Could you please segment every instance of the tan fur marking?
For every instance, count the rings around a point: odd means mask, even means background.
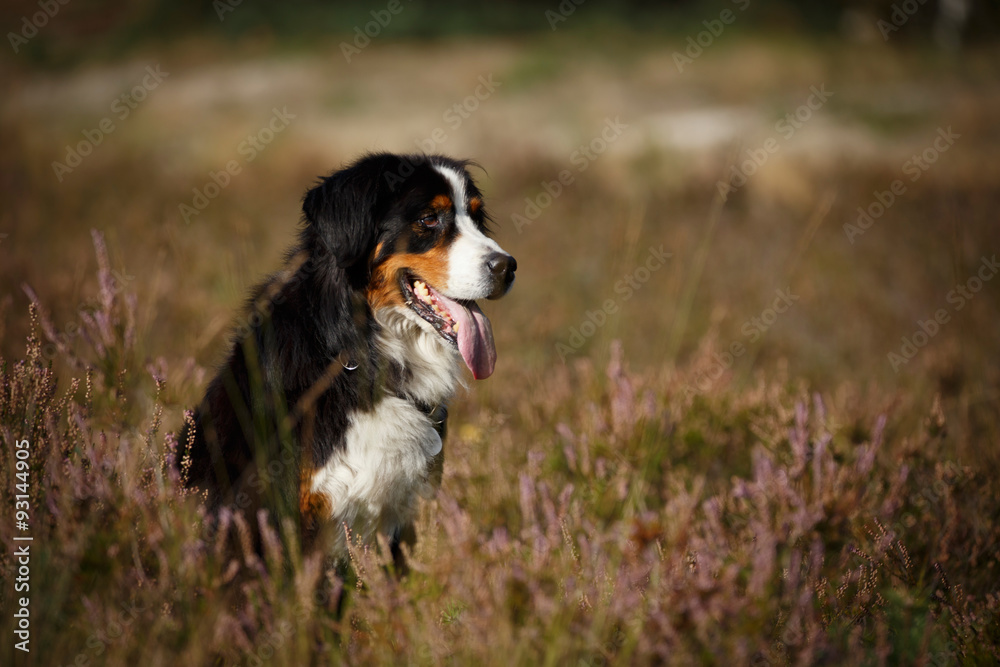
[[[475,213],[481,208],[483,203],[481,198],[477,197],[473,197],[469,202],[468,207],[470,213]]]
[[[372,278],[367,294],[368,299],[373,310],[394,305],[402,306],[404,302],[397,285],[396,277],[400,269],[407,269],[434,288],[440,290],[446,289],[447,273],[447,249],[441,246],[437,246],[424,253],[416,254],[403,254],[391,256],[377,268]]]
[[[436,195],[430,203],[430,207],[437,212],[449,211],[453,206],[451,198],[446,195]]]
[[[300,522],[306,539],[312,539],[332,514],[332,506],[329,498],[325,495],[312,492],[312,484],[313,472],[303,472],[300,482]]]

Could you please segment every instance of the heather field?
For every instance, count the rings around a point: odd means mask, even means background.
[[[0,389],[0,663],[15,665],[608,665],[985,665],[1000,662],[1000,452],[1000,48],[980,39],[950,50],[916,37],[921,18],[882,39],[878,8],[846,14],[835,31],[810,33],[765,2],[772,23],[753,22],[753,2],[696,4],[670,29],[588,19],[586,3],[556,23],[532,9],[540,29],[473,33],[411,21],[413,8],[363,45],[351,31],[369,13],[345,14],[333,38],[186,31],[168,39],[110,40],[83,58],[79,44],[113,28],[82,22],[64,50],[34,42],[0,60],[4,94],[0,104]],[[278,266],[298,227],[302,194],[315,180],[369,150],[438,152],[472,160],[501,244],[518,259],[518,281],[506,299],[485,304],[500,354],[494,376],[462,390],[452,407],[441,490],[423,505],[409,575],[388,577],[384,545],[359,546],[346,573],[299,549],[294,523],[228,513],[208,517],[198,496],[185,492],[175,462],[184,455],[177,435],[223,354],[249,287]],[[698,51],[689,46],[724,9],[735,18]],[[263,525],[263,553],[250,547],[250,523]],[[4,11],[4,28],[15,29],[26,8]],[[41,31],[63,38],[58,15]],[[254,7],[230,2],[234,22]]]

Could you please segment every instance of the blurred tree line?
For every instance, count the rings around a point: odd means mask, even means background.
[[[0,9],[0,19],[16,56],[38,65],[70,65],[81,59],[119,56],[140,46],[190,36],[206,36],[231,40],[254,39],[272,40],[288,46],[311,45],[322,39],[341,38],[387,12],[390,5],[401,7],[384,27],[384,34],[400,38],[429,38],[456,35],[510,34],[552,31],[554,25],[576,31],[636,31],[681,36],[702,28],[700,22],[717,17],[720,11],[734,4],[749,5],[741,15],[740,30],[837,35],[856,40],[886,40],[896,45],[932,43],[954,50],[970,44],[992,41],[1000,32],[1000,3],[995,0],[843,0],[831,2],[809,2],[802,0],[623,0],[614,3],[595,0],[503,0],[482,5],[456,0],[347,0],[339,3],[316,0],[284,0],[280,3],[261,0],[7,0]],[[568,19],[554,23],[549,12]],[[33,25],[37,34],[28,38]]]

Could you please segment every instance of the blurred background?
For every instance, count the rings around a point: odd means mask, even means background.
[[[17,0],[0,7],[0,81],[0,432],[32,445],[32,646],[37,664],[401,664],[812,664],[995,664],[1000,657],[1000,400],[1000,265],[1000,26],[996,0],[864,0],[824,3],[759,0],[600,3],[596,0],[474,3],[439,0],[343,2]],[[518,258],[518,281],[506,299],[487,303],[499,354],[496,372],[452,403],[441,491],[421,506],[414,574],[398,585],[379,575],[373,551],[353,563],[358,581],[345,608],[315,555],[283,561],[268,548],[266,569],[246,545],[240,562],[224,553],[211,521],[178,480],[176,431],[221,361],[251,285],[278,268],[299,227],[302,194],[318,179],[369,151],[436,152],[472,160],[501,245]],[[0,534],[14,530],[14,458],[0,456]],[[1,538],[0,568],[12,582],[17,564]],[[13,637],[14,611],[4,608],[1,633]]]
[[[518,286],[505,301],[488,304],[501,359],[484,401],[525,372],[544,373],[580,358],[607,359],[610,340],[621,339],[632,366],[669,374],[685,368],[692,393],[766,373],[834,391],[843,382],[901,391],[963,398],[963,410],[996,416],[1000,287],[982,261],[998,251],[1000,67],[997,3],[954,0],[867,1],[818,3],[748,0],[697,2],[501,2],[480,6],[442,0],[333,3],[253,0],[105,2],[4,2],[3,98],[0,102],[0,291],[3,295],[3,356],[23,354],[29,284],[46,307],[61,343],[73,347],[97,289],[91,228],[106,236],[116,286],[137,293],[136,347],[145,361],[169,360],[168,403],[179,407],[196,401],[251,285],[277,267],[298,226],[301,196],[314,181],[368,151],[427,151],[476,160],[500,243],[519,259]]]

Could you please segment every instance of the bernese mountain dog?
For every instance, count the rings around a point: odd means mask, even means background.
[[[253,290],[244,327],[236,333],[227,358],[179,439],[188,449],[183,465],[188,484],[203,491],[211,507],[231,506],[253,515],[263,507],[274,517],[297,516],[306,541],[342,561],[350,543],[374,543],[376,534],[386,535],[398,564],[401,560],[400,543],[414,541],[413,525],[419,498],[429,496],[440,477],[448,403],[463,380],[462,361],[477,380],[491,376],[497,357],[491,325],[475,301],[503,297],[513,284],[517,262],[490,237],[483,197],[467,170],[471,163],[435,155],[397,155],[381,153],[364,157],[318,182],[303,198],[304,221],[297,244],[287,253],[286,267]]]

